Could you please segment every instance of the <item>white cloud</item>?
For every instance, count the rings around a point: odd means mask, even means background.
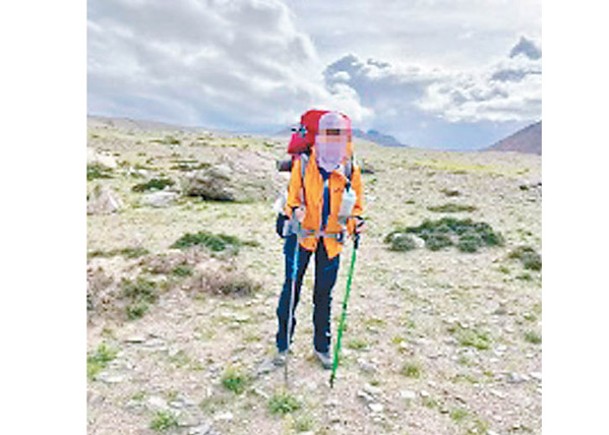
[[[169,121],[226,128],[253,128],[294,121],[308,106],[325,105],[352,111],[360,116],[366,111],[359,106],[357,95],[342,88],[327,90],[320,72],[323,67],[309,37],[294,26],[294,16],[286,6],[277,0],[198,1],[176,0],[169,2],[161,0],[103,0],[89,3],[88,32],[88,80],[89,112],[128,116],[154,117]]]

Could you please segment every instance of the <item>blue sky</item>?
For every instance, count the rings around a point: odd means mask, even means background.
[[[272,133],[298,120],[301,113],[310,108],[341,109],[352,117],[354,128],[375,129],[394,136],[401,142],[419,147],[453,149],[475,149],[484,147],[541,118],[541,0],[360,0],[356,1],[250,0],[88,0],[88,113],[94,115],[123,116],[228,130]]]

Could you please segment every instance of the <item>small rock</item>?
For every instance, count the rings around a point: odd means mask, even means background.
[[[530,374],[531,378],[535,379],[537,381],[541,382],[542,380],[542,373],[540,372],[531,372]]]
[[[228,411],[227,412],[221,413],[215,416],[214,419],[217,420],[228,421],[232,421],[234,417],[232,413]]]
[[[109,187],[103,187],[100,185],[96,185],[89,197],[87,201],[87,214],[96,215],[105,215],[115,213],[123,208],[123,203],[113,190]]]
[[[199,424],[199,420],[192,416],[187,416],[187,415],[181,417],[178,424],[181,427],[200,427]]]
[[[340,403],[339,402],[338,400],[334,399],[329,399],[323,404],[327,407],[338,407]]]
[[[525,382],[529,379],[526,375],[522,375],[514,372],[510,372],[507,376],[507,382],[514,384],[517,384]]]
[[[366,392],[362,390],[359,390],[357,393],[357,397],[363,399],[365,402],[370,403],[374,401],[374,397],[373,397],[369,394]]]
[[[384,407],[382,404],[374,402],[375,403],[369,403],[368,406],[371,411],[375,413],[379,413],[383,412],[384,408]]]
[[[421,390],[420,393],[421,397],[426,398],[430,397],[430,393],[429,392],[425,390]]]
[[[370,384],[366,384],[364,387],[364,391],[367,393],[368,393],[373,396],[377,396],[381,395],[382,391],[381,389],[377,387]]]
[[[372,363],[360,358],[357,361],[359,367],[363,372],[370,373],[376,373],[378,370],[376,366]]]
[[[490,394],[491,394],[497,397],[502,399],[505,398],[505,394],[499,391],[494,389],[491,389],[489,390]]]
[[[158,396],[152,396],[148,398],[147,403],[149,407],[155,410],[168,410],[168,406],[166,401],[162,398]]]
[[[125,375],[119,374],[111,374],[107,372],[103,372],[96,376],[96,379],[109,384],[121,383],[126,379]]]
[[[125,343],[142,343],[146,341],[146,337],[145,337],[141,335],[136,335],[129,337],[123,341],[127,342]]]
[[[211,425],[208,423],[204,422],[197,426],[192,428],[188,433],[190,435],[205,435],[209,433],[212,429]]]
[[[416,394],[414,391],[408,390],[401,390],[400,393],[401,398],[407,401],[410,401],[415,400],[416,396]]]
[[[185,406],[184,402],[181,400],[176,400],[169,402],[169,406],[175,409],[183,409]]]

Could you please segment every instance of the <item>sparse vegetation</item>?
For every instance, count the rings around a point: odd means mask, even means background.
[[[468,412],[465,409],[461,408],[454,408],[450,413],[450,417],[453,421],[457,422],[461,422],[462,421],[468,416]]]
[[[186,277],[191,276],[193,275],[193,271],[191,267],[186,265],[177,265],[172,271],[172,275],[179,277]]]
[[[501,234],[494,231],[490,225],[484,222],[475,222],[468,218],[460,220],[450,217],[445,217],[435,221],[426,220],[420,225],[416,227],[412,227],[398,228],[388,234],[384,239],[385,243],[390,243],[402,234],[415,234],[423,239],[427,248],[433,251],[439,250],[446,247],[455,246],[460,250],[464,252],[475,252],[480,248],[486,246],[503,246],[504,240]]]
[[[117,357],[118,350],[110,347],[103,343],[98,346],[98,348],[94,353],[87,356],[87,374],[89,379],[92,380],[96,377],[96,375],[107,367],[108,363]]]
[[[409,362],[404,364],[402,368],[401,373],[405,376],[411,378],[419,378],[421,375],[421,369],[419,365],[415,363],[411,363]]]
[[[173,243],[172,248],[183,249],[189,248],[193,246],[202,246],[213,252],[219,252],[226,251],[235,255],[238,254],[240,247],[245,246],[258,246],[259,244],[254,241],[244,241],[235,236],[223,234],[215,234],[205,231],[200,231],[196,233],[188,233],[184,235],[179,239]]]
[[[146,182],[138,184],[132,187],[132,191],[137,192],[144,192],[149,191],[162,190],[169,186],[173,186],[175,183],[174,181],[168,178],[153,178]]]
[[[474,328],[465,328],[459,325],[449,327],[449,332],[455,334],[459,344],[465,347],[473,347],[480,350],[486,350],[490,348],[491,340],[490,335],[486,332],[478,330]]]
[[[180,145],[181,141],[173,136],[169,135],[168,135],[161,139],[153,139],[149,142],[156,143],[167,145]]]
[[[106,257],[123,256],[124,258],[131,259],[138,258],[149,254],[150,253],[147,249],[140,247],[126,247],[128,248],[115,249],[108,251],[97,250],[89,252],[88,255],[89,258],[102,257]]]
[[[228,266],[220,270],[206,272],[192,279],[191,290],[206,292],[226,296],[248,296],[257,292],[261,287],[260,283],[253,280],[244,272],[238,270],[233,266]]]
[[[122,295],[123,298],[127,299],[128,303],[126,310],[127,317],[132,320],[142,317],[147,311],[150,304],[155,303],[158,299],[158,293],[157,284],[153,281],[148,280],[140,276],[134,281],[123,279],[121,283]]]
[[[91,340],[87,353],[89,426],[92,432],[121,433],[136,431],[169,434],[194,432],[210,424],[209,432],[309,433],[328,434],[338,431],[392,433],[415,432],[475,434],[540,431],[541,385],[540,369],[542,348],[540,273],[521,264],[523,252],[507,257],[521,245],[529,245],[541,254],[540,205],[537,189],[521,192],[515,170],[531,167],[530,181],[539,178],[536,157],[516,154],[449,153],[412,149],[399,150],[356,144],[358,156],[369,160],[379,170],[363,177],[369,227],[358,252],[343,351],[334,390],[328,390],[327,377],[310,350],[314,327],[310,320],[315,264],[310,264],[304,280],[289,372],[290,390],[275,394],[283,384],[283,369],[253,377],[272,354],[277,301],[283,277],[284,261],[281,242],[273,232],[274,215],[269,206],[276,192],[284,191],[287,174],[276,174],[272,161],[286,146],[262,138],[210,137],[194,142],[203,132],[134,129],[132,139],[125,132],[98,128],[103,139],[90,141],[100,155],[114,156],[119,165],[112,173],[113,179],[88,181],[90,193],[97,183],[121,200],[121,213],[88,217],[87,263],[88,335]],[[149,208],[132,186],[152,179],[171,179],[177,183],[164,189],[182,192],[174,207],[166,209]],[[333,298],[335,306],[343,299],[353,245],[346,242]],[[505,234],[507,247],[494,250],[484,237],[491,232]],[[220,202],[203,192],[208,179],[217,192],[232,195],[231,203]],[[356,392],[363,389],[385,408],[375,413]],[[428,160],[436,159],[444,166],[412,168],[419,155]],[[165,145],[151,144],[150,139],[162,139],[170,133],[181,143]],[[465,167],[478,163],[495,165],[490,170]],[[338,324],[341,308],[332,310],[333,328]],[[444,160],[456,161],[460,167],[448,168]],[[448,171],[466,169],[466,175],[452,175]],[[403,231],[381,243],[395,229]],[[186,187],[201,191],[189,197]],[[110,351],[97,351],[102,341]]]
[[[385,243],[387,243],[390,245],[389,250],[401,252],[416,249],[416,242],[411,234],[399,233],[390,233],[385,239]]]
[[[362,339],[354,338],[356,339],[352,339],[347,342],[347,346],[349,349],[358,350],[362,350],[368,348],[368,344],[366,340]]]
[[[312,430],[314,425],[314,419],[310,414],[306,413],[305,414],[298,416],[294,419],[293,426],[294,430],[299,433],[304,432],[308,432]]]
[[[461,194],[458,190],[452,189],[448,189],[444,188],[439,191],[443,193],[448,197],[453,197],[460,196]]]
[[[524,336],[525,340],[530,343],[535,344],[541,344],[542,340],[541,335],[533,331],[527,331]]]
[[[272,395],[268,402],[268,407],[272,415],[273,414],[287,414],[299,410],[302,406],[299,400],[287,392],[282,391]]]
[[[156,431],[160,432],[164,432],[178,427],[178,422],[177,418],[175,414],[169,411],[158,411],[155,415],[150,424],[150,428]]]
[[[113,170],[99,163],[93,163],[87,165],[87,179],[88,181],[96,179],[108,179],[113,178]]]
[[[452,203],[449,203],[438,206],[431,206],[427,207],[428,210],[433,212],[444,213],[472,212],[478,209],[477,207],[470,205],[465,205]]]
[[[520,246],[509,253],[508,258],[513,259],[520,260],[523,265],[525,269],[537,271],[540,271],[542,267],[542,263],[541,256],[532,248],[528,246]]]
[[[241,394],[245,389],[249,381],[248,377],[239,369],[231,366],[226,369],[222,377],[222,384],[227,390],[231,391],[236,394]]]

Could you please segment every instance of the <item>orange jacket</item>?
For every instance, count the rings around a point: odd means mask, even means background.
[[[321,225],[323,198],[323,179],[319,171],[315,156],[314,149],[309,158],[304,177],[304,204],[306,211],[302,226],[302,230],[307,233],[318,232]],[[348,181],[342,165],[330,174],[329,180],[330,202],[331,208],[326,227],[324,232],[332,234],[340,234],[344,229],[338,221],[338,215],[342,201],[342,194]],[[298,159],[293,163],[288,190],[288,195],[285,212],[291,219],[293,208],[302,205],[301,198],[302,183],[301,168],[302,160]],[[358,165],[354,164],[352,169],[351,186],[356,192],[356,201],[351,216],[362,216],[364,203],[361,171]],[[324,237],[324,245],[330,259],[342,252],[342,244],[332,237]],[[300,241],[301,246],[310,251],[316,251],[319,238],[319,234],[315,233],[311,235],[302,237]],[[347,230],[349,234],[353,234],[355,227],[354,219],[350,218],[347,222]]]

